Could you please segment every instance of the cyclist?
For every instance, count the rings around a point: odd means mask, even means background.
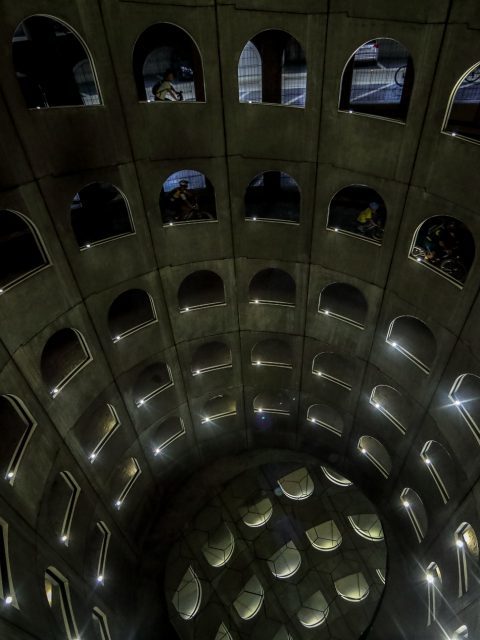
[[[455,223],[442,221],[431,226],[427,231],[424,243],[426,254],[425,259],[434,262],[453,254],[458,247],[459,242],[456,233]]]
[[[156,83],[152,88],[152,92],[155,98],[155,101],[179,101],[183,100],[183,93],[175,89],[173,85],[173,81],[175,77],[172,69],[167,69],[164,74],[162,83]]]
[[[189,182],[185,179],[179,180],[179,185],[171,194],[169,198],[170,203],[175,212],[174,220],[188,220],[195,214],[198,212],[198,204],[195,196],[188,188]]]
[[[361,211],[358,215],[356,219],[356,224],[357,230],[361,233],[366,235],[379,225],[375,220],[375,215],[378,210],[380,206],[378,202],[370,202],[368,207]]]

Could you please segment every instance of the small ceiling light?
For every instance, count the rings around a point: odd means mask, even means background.
[[[377,402],[374,404],[375,408],[379,409],[380,408],[380,404]]]
[[[118,334],[115,338],[115,342],[116,340],[117,342],[121,340],[121,336],[119,335]]]
[[[456,135],[456,132],[452,132],[451,136],[452,134],[452,137],[456,137],[457,133]]]
[[[52,398],[53,397],[54,397],[59,394],[59,389],[55,388],[51,391]]]
[[[208,422],[206,423],[210,422],[210,418],[208,417],[206,417],[205,420],[205,422]]]
[[[256,221],[257,219],[257,217],[253,217],[253,221]]]
[[[416,260],[417,262],[421,262],[422,260],[422,258],[421,257],[417,257]]]
[[[324,314],[327,315],[329,315],[329,310],[324,310]]]
[[[349,110],[349,114],[352,114],[354,112],[351,110]]]
[[[13,471],[9,471],[6,476],[8,479],[12,479],[14,477],[14,473]]]
[[[143,405],[145,401],[143,400],[145,399],[140,399],[137,404],[139,406]]]
[[[261,365],[261,361],[257,360],[256,363],[257,366]]]
[[[427,582],[431,584],[434,582],[434,578],[432,574],[428,573],[426,575]]]
[[[61,540],[64,544],[65,543],[68,541],[68,536],[64,534],[65,535],[62,535]]]
[[[255,299],[254,302],[255,304],[259,304],[259,300],[257,299]]]
[[[258,410],[259,413],[262,413],[263,411],[262,407],[261,409],[260,407]]]
[[[170,221],[169,226],[173,226],[173,222],[171,222]]]
[[[431,463],[431,461],[428,457],[424,459],[425,464],[430,465]]]
[[[115,503],[116,507],[119,508],[121,507],[122,503],[122,501],[121,500],[117,500]]]
[[[361,448],[361,452],[362,454],[366,454],[367,452],[368,451],[364,448]]]
[[[395,348],[397,347],[397,343],[396,342],[392,342],[391,345],[391,346]]]
[[[195,374],[198,375],[202,372],[200,370],[196,370]]]
[[[335,228],[334,231],[337,232],[340,230],[337,228]]]
[[[461,401],[459,400],[455,400],[454,403],[455,406],[457,406],[461,405]]]
[[[403,505],[405,508],[409,508],[410,507],[410,503],[407,501],[403,501]]]
[[[316,374],[318,376],[322,376],[322,372],[321,371],[317,371]]]
[[[0,294],[3,294],[4,292],[4,290],[0,288]]]
[[[158,446],[156,449],[155,447],[154,454],[154,455],[158,455],[160,452],[161,450]]]
[[[103,575],[98,575],[97,578],[97,582],[102,583],[103,583],[104,578]]]
[[[459,548],[463,548],[464,546],[464,542],[462,540],[458,539],[456,541],[456,546]]]
[[[311,418],[311,422],[314,423],[316,423],[316,419],[315,418]]]
[[[190,310],[189,307],[185,307],[184,311],[185,309],[185,312],[188,312]]]
[[[13,600],[13,597],[11,595],[7,595],[5,599],[5,604],[9,605],[12,604]]]
[[[85,244],[86,248],[91,248],[91,244],[86,244],[86,246]]]

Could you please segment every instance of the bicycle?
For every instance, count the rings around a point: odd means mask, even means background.
[[[465,82],[469,83],[470,84],[474,83],[480,80],[480,66],[478,66],[465,77]]]
[[[442,271],[451,278],[459,282],[463,282],[465,280],[467,273],[467,269],[460,256],[457,255],[437,257],[429,257],[426,250],[422,247],[418,246],[414,246],[411,252],[412,257],[416,259],[419,262],[424,262],[433,268],[438,269]]]

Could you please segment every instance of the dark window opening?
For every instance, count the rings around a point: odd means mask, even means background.
[[[257,176],[251,181],[246,190],[244,199],[245,205],[245,219],[256,221],[270,221],[292,223],[299,223],[300,211],[300,191],[297,183],[292,177],[285,173],[277,171],[268,171]]]
[[[102,242],[134,233],[128,204],[122,193],[113,184],[96,182],[85,186],[74,196],[70,209],[73,231],[78,245],[82,250]]]
[[[480,141],[480,64],[478,64],[465,75],[461,79],[454,90],[453,98],[450,103],[447,113],[447,120],[443,130],[451,133],[471,140]]]
[[[286,306],[295,306],[296,288],[295,282],[291,275],[282,270],[273,268],[263,270],[256,274],[252,279],[249,286],[249,299],[250,303],[259,304],[276,304]]]
[[[178,304],[181,312],[185,312],[203,307],[225,305],[225,294],[223,280],[219,275],[211,271],[205,270],[201,270],[192,273],[183,280],[178,290]]]
[[[212,184],[202,173],[192,170],[181,170],[170,175],[164,183],[161,192],[159,201],[163,224],[170,225],[189,222],[210,221],[217,219],[215,193]]]
[[[379,194],[372,188],[362,185],[351,185],[338,191],[330,202],[327,228],[332,230],[361,238],[380,245],[382,241],[387,217],[385,203]]]
[[[375,116],[404,121],[407,115],[414,79],[413,61],[407,49],[397,41],[389,38],[380,38],[367,42],[359,47],[347,63],[343,73],[339,108],[340,110],[367,114]]]
[[[156,317],[152,301],[149,295],[145,291],[138,289],[133,289],[124,292],[115,299],[110,307],[108,314],[108,322],[110,337],[116,342],[132,333],[141,329],[156,321]]]
[[[159,102],[195,101],[204,102],[205,98],[202,63],[200,53],[192,38],[181,28],[172,24],[153,24],[141,34],[135,45],[133,56],[133,69],[139,101]]]
[[[13,63],[18,81],[28,108],[39,108],[84,105],[101,105],[100,95],[89,55],[79,38],[67,25],[53,18],[38,15],[27,18],[16,29],[12,42]]]
[[[91,358],[83,339],[78,332],[70,328],[65,328],[58,331],[50,337],[45,346],[42,353],[40,366],[43,380],[47,386],[52,396],[56,396],[60,391]]]

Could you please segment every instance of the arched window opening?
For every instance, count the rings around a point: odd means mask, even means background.
[[[425,323],[414,317],[410,316],[399,316],[390,323],[386,339],[386,341],[391,347],[399,352],[419,368],[424,374],[429,374],[436,356],[437,347],[435,339],[431,331]]]
[[[266,339],[255,344],[251,351],[251,364],[255,366],[268,366],[285,368],[289,369],[293,369],[293,355],[291,345],[284,340],[278,339]]]
[[[92,613],[92,617],[98,640],[111,640],[107,617],[98,607],[94,607]]]
[[[434,216],[424,221],[415,231],[410,248],[409,258],[427,268],[461,288],[465,282],[475,257],[475,244],[472,234],[466,225],[458,219],[448,216]]]
[[[428,608],[427,627],[437,620],[438,610],[442,598],[441,594],[442,580],[440,570],[438,566],[434,561],[428,565],[425,576],[426,575],[428,598]]]
[[[81,333],[75,329],[67,328],[63,328],[52,335],[46,343],[42,351],[40,367],[43,381],[49,390],[52,397],[55,398],[62,389],[88,364],[93,360],[86,343]]]
[[[120,426],[121,422],[113,405],[107,404],[101,406],[94,414],[88,423],[92,430],[92,434],[86,446],[90,452],[88,455],[90,462],[93,463],[97,458],[101,451]]]
[[[85,186],[74,196],[70,206],[71,224],[76,241],[81,251],[135,233],[129,206],[125,196],[118,188],[109,183],[94,182]]]
[[[186,169],[171,174],[164,183],[160,195],[159,205],[164,226],[194,222],[205,222],[217,220],[215,192],[213,186],[204,174],[194,170]]]
[[[296,289],[295,282],[291,275],[281,269],[270,268],[258,272],[251,280],[249,286],[249,304],[264,304],[277,305],[291,307],[295,307]]]
[[[361,537],[367,540],[375,542],[382,541],[384,540],[384,535],[382,526],[380,520],[376,514],[358,514],[356,515],[349,515],[348,520],[355,532]]]
[[[392,467],[392,464],[390,456],[383,444],[373,437],[364,435],[360,437],[357,446],[357,448],[365,458],[369,460],[385,478],[388,478]]]
[[[305,533],[312,547],[320,551],[328,552],[336,549],[342,544],[342,536],[336,524],[333,520],[329,520],[309,529]]]
[[[22,281],[50,264],[44,247],[40,237],[31,223],[22,215],[14,211],[0,209],[0,295]]]
[[[264,590],[258,578],[254,574],[247,582],[233,603],[235,609],[240,618],[244,620],[252,619],[259,611],[263,602],[264,594]]]
[[[390,38],[377,38],[361,45],[350,58],[345,67],[342,75],[339,110],[351,113],[361,113],[377,117],[400,121],[406,121],[413,86],[414,76],[413,62],[408,50],[399,42]]]
[[[480,64],[477,62],[467,70],[456,83],[452,91],[449,101],[442,128],[443,132],[456,136],[463,139],[476,142],[480,141]]]
[[[240,509],[240,514],[245,525],[252,527],[259,527],[265,525],[272,515],[273,511],[272,503],[268,497],[264,497],[257,501],[245,506]]]
[[[197,614],[201,604],[202,590],[200,581],[194,570],[189,566],[176,590],[172,601],[175,608],[183,620],[191,620]]]
[[[223,369],[232,368],[232,355],[230,347],[227,344],[217,341],[201,344],[193,354],[190,367],[192,375],[196,376],[201,374]]]
[[[160,362],[151,365],[144,369],[137,379],[133,390],[136,406],[139,407],[144,406],[151,401],[157,396],[166,390],[174,386],[170,368],[166,363]]]
[[[448,502],[451,492],[454,488],[455,484],[455,469],[453,461],[444,446],[435,441],[431,440],[425,443],[421,451],[420,455],[426,467],[434,481],[444,504]]]
[[[338,354],[329,352],[323,352],[316,355],[312,362],[312,374],[319,377],[323,380],[336,385],[347,391],[351,391],[354,379],[354,372],[348,359]]]
[[[267,414],[290,415],[291,411],[291,400],[285,392],[281,391],[278,392],[269,391],[258,394],[253,401],[253,405],[254,413],[259,414]]]
[[[347,487],[351,486],[353,484],[351,481],[332,469],[324,466],[320,466],[325,476],[329,481],[338,486]]]
[[[12,395],[2,395],[0,398],[0,422],[2,433],[2,446],[0,452],[1,469],[0,472],[9,483],[13,485],[23,456],[27,446],[37,426],[37,423],[21,400]]]
[[[107,526],[103,521],[98,521],[96,525],[98,531],[100,535],[100,540],[97,564],[97,573],[96,578],[97,582],[103,584],[105,577],[105,572],[108,549],[111,536],[111,532]]]
[[[401,493],[401,501],[411,523],[418,541],[420,544],[427,533],[428,523],[427,514],[422,500],[418,494],[411,488],[405,488]]]
[[[345,283],[333,283],[326,286],[320,293],[318,308],[318,312],[326,316],[330,316],[363,330],[365,325],[365,320],[368,310],[368,304],[362,292],[352,285]]]
[[[56,506],[63,515],[60,528],[59,536],[61,541],[65,546],[69,545],[71,533],[71,528],[75,510],[81,490],[79,485],[76,481],[71,473],[67,471],[63,471],[59,473],[63,481],[64,485],[55,497]]]
[[[210,307],[226,305],[225,293],[223,280],[219,275],[212,271],[206,270],[200,270],[189,274],[182,282],[178,290],[178,303],[180,313],[184,313],[194,310]]]
[[[287,173],[276,171],[268,171],[256,176],[247,187],[244,198],[245,208],[245,219],[251,221],[291,223],[299,224],[301,195],[297,182]]]
[[[195,101],[204,102],[205,98],[202,59],[197,46],[190,35],[181,28],[173,24],[159,23],[149,27],[140,35],[135,44],[133,55],[133,70],[139,101],[158,102]]]
[[[456,378],[449,392],[449,398],[469,427],[477,442],[480,446],[480,377],[474,374],[466,373]]]
[[[139,289],[132,289],[122,293],[114,300],[109,309],[108,316],[108,324],[111,339],[116,342],[156,322],[157,318],[153,301],[150,295],[144,291]]]
[[[45,572],[45,592],[47,600],[58,628],[63,629],[66,635],[67,640],[77,640],[79,637],[78,630],[71,603],[69,584],[65,577],[53,567],[49,567]]]
[[[9,530],[9,526],[7,522],[0,517],[0,598],[5,606],[13,606],[18,609],[19,607],[15,593],[10,564],[8,538]]]
[[[284,545],[267,560],[268,565],[272,574],[279,579],[285,579],[294,575],[300,567],[301,563],[301,555],[293,541],[290,541]]]
[[[317,627],[324,623],[328,615],[329,611],[328,603],[320,590],[318,590],[302,603],[302,607],[298,611],[297,616],[299,621],[304,627],[309,628]]]
[[[323,428],[337,436],[341,437],[343,432],[344,426],[343,420],[340,414],[333,408],[325,404],[316,404],[309,407],[307,413],[307,420],[316,425]]]
[[[288,498],[295,500],[305,500],[313,494],[314,488],[314,483],[306,468],[299,468],[281,478],[277,481],[282,493]]]
[[[299,42],[289,34],[280,30],[267,30],[261,32],[248,41],[241,53],[238,66],[239,103],[260,103],[279,104],[296,107],[305,107],[307,79],[307,68],[305,54]]]
[[[232,556],[234,551],[235,545],[234,537],[228,526],[224,523],[221,523],[219,527],[213,532],[208,534],[208,538],[202,548],[203,555],[210,566],[217,568],[226,565]]]
[[[477,567],[479,558],[479,552],[478,539],[474,529],[470,524],[463,522],[457,529],[455,533],[455,540],[457,551],[458,575],[458,596],[460,597],[466,593],[469,589],[469,570],[471,564]]]
[[[468,629],[466,625],[463,625],[460,627],[453,633],[452,640],[468,640],[469,636],[468,633]]]
[[[369,401],[371,405],[377,409],[381,413],[395,426],[403,436],[406,432],[406,427],[403,425],[405,420],[403,416],[404,411],[403,406],[403,400],[401,394],[395,389],[387,385],[378,385],[372,389]]]
[[[13,62],[18,82],[28,108],[37,108],[72,106],[84,106],[100,105],[102,101],[91,57],[85,45],[77,34],[65,23],[46,15],[33,15],[20,23],[14,33],[12,41],[12,50]]]
[[[233,640],[233,638],[228,629],[223,622],[222,622],[219,627],[215,637],[215,640]]]
[[[377,191],[365,185],[350,185],[343,188],[334,195],[329,206],[327,228],[332,231],[345,234],[378,245],[382,244],[387,215],[386,208],[384,201]]]
[[[204,424],[219,420],[219,419],[236,415],[236,400],[230,396],[222,394],[215,396],[206,402],[203,409],[204,416],[201,421]]]
[[[155,455],[161,454],[164,450],[167,447],[181,437],[186,433],[184,422],[182,418],[177,416],[173,416],[164,420],[157,429],[156,436],[157,445],[154,450]]]
[[[120,509],[124,502],[128,494],[139,477],[142,472],[138,462],[136,458],[132,457],[128,461],[123,470],[122,475],[125,481],[125,483],[118,496],[115,502],[116,509]]]
[[[358,602],[363,600],[369,595],[369,586],[363,573],[361,571],[357,573],[351,574],[334,581],[335,588],[338,594],[343,599],[352,602]]]

